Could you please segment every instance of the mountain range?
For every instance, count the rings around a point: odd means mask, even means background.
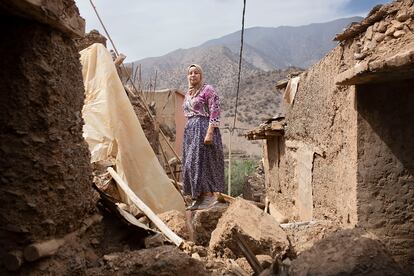
[[[244,35],[243,70],[247,75],[261,71],[267,71],[287,68],[292,66],[306,68],[320,60],[328,51],[335,47],[336,43],[331,39],[352,22],[359,22],[362,17],[350,17],[323,23],[316,23],[298,27],[282,26],[274,28],[268,27],[259,27],[247,28]],[[205,71],[206,77],[210,83],[221,86],[224,81],[219,81],[233,75],[237,70],[240,46],[240,30],[223,37],[207,41],[199,46],[187,49],[178,49],[163,56],[147,58],[133,62],[134,66],[141,64],[143,79],[148,81],[155,78],[155,71],[157,71],[157,84],[158,88],[176,87],[185,88],[185,68],[192,63],[198,63],[202,65]]]

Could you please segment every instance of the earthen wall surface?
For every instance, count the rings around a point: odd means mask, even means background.
[[[73,42],[58,32],[45,25],[15,17],[1,16],[0,31],[4,37],[0,43],[0,94],[0,157],[0,254],[12,249],[20,248],[28,243],[53,237],[60,237],[78,228],[84,218],[93,208],[91,185],[92,181],[89,150],[82,136],[83,121],[81,115],[84,98],[84,91],[78,53]]]
[[[414,130],[413,126],[414,114],[413,104],[414,100],[414,79],[404,81],[358,86],[357,91],[358,123],[358,185],[357,192],[359,224],[372,231],[383,239],[390,251],[396,259],[414,271]]]
[[[308,71],[301,75],[298,91],[293,105],[287,107],[287,124],[285,137],[287,146],[286,151],[280,162],[280,182],[282,193],[294,197],[293,204],[298,205],[297,198],[297,176],[295,170],[297,163],[295,152],[297,148],[288,146],[297,142],[311,150],[315,150],[313,166],[312,189],[314,210],[313,215],[315,219],[331,219],[346,223],[356,223],[356,197],[355,193],[356,185],[356,114],[353,89],[346,87],[337,87],[334,82],[334,77],[338,72],[345,56],[342,49],[338,47]],[[293,216],[300,217],[297,209]]]

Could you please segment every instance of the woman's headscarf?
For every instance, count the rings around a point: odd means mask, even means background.
[[[187,69],[188,91],[189,90],[190,95],[194,96],[198,96],[196,95],[201,91],[199,91],[201,87],[202,87],[204,83],[203,78],[203,71],[200,65],[196,64],[191,64]],[[188,79],[188,75],[190,68],[191,68],[194,67],[199,71],[200,75],[201,78],[199,83],[195,86],[192,86],[189,80]]]

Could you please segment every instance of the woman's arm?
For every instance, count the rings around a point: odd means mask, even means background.
[[[209,86],[205,96],[206,96],[210,116],[209,117],[209,125],[204,142],[204,143],[208,145],[213,143],[214,132],[214,128],[219,127],[220,119],[220,109],[219,98],[217,94],[214,89],[210,86]]]

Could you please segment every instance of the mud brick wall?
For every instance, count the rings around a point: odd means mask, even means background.
[[[301,75],[299,86],[293,106],[287,106],[287,125],[285,137],[286,143],[299,141],[310,148],[318,149],[320,153],[314,155],[312,183],[313,205],[313,219],[333,219],[349,225],[355,224],[357,220],[356,213],[356,111],[354,105],[355,96],[353,87],[337,87],[334,82],[334,78],[339,71],[343,59],[351,59],[350,54],[344,54],[341,48],[337,47],[322,60],[311,68],[305,73]],[[293,203],[298,207],[297,188],[297,176],[294,170],[297,165],[294,154],[297,149],[287,147],[285,154],[281,157],[280,168],[280,180],[282,193],[294,198]],[[295,216],[300,217],[296,212]]]
[[[0,28],[3,38],[0,43],[0,140],[0,255],[11,249],[21,248],[28,243],[52,237],[59,237],[78,228],[83,219],[93,208],[91,183],[92,184],[89,152],[82,136],[83,121],[81,115],[84,98],[84,91],[78,53],[73,42],[58,32],[45,25],[30,21],[2,14]]]
[[[372,231],[384,240],[388,248],[396,260],[409,267],[410,271],[414,271],[414,110],[413,106],[414,100],[414,79],[397,82],[358,86],[357,91],[358,125],[358,186],[357,191],[359,224]]]

